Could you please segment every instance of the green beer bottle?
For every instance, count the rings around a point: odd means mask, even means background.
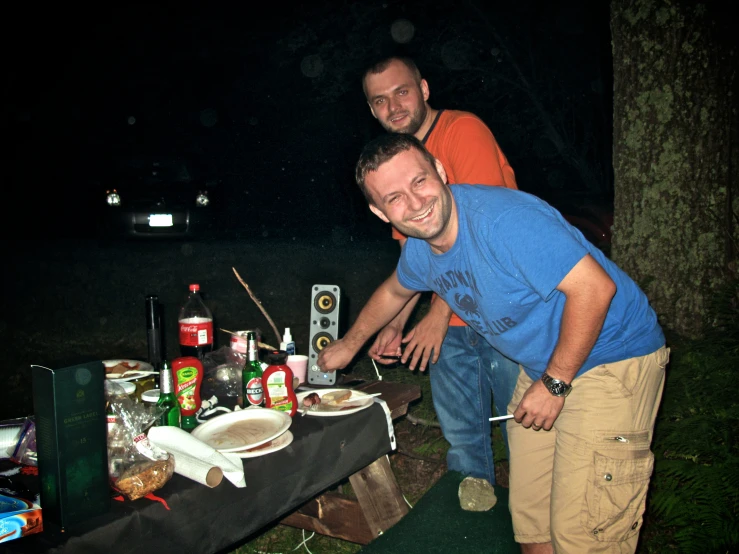
[[[170,364],[166,360],[162,362],[160,372],[160,396],[157,402],[157,407],[165,408],[164,412],[160,417],[158,425],[163,426],[175,426],[180,427],[180,407],[179,402],[174,392],[173,378],[172,371]]]
[[[242,385],[243,407],[247,408],[250,406],[263,406],[264,402],[262,383],[262,369],[258,354],[258,346],[256,333],[252,331],[248,331],[246,336],[247,342],[247,358],[242,371]]]

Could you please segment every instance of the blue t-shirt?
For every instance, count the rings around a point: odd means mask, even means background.
[[[598,365],[649,354],[665,344],[664,336],[647,298],[634,281],[592,244],[555,209],[539,198],[518,190],[478,185],[455,185],[450,188],[455,200],[459,220],[457,240],[450,250],[442,254],[435,254],[424,240],[409,238],[403,249],[397,270],[400,285],[411,290],[436,292],[470,326],[486,338],[493,347],[522,365],[532,380],[541,377],[556,346],[566,297],[555,288],[585,255],[590,254],[605,270],[618,287],[610,306],[601,332],[589,356],[579,371],[578,375]]]

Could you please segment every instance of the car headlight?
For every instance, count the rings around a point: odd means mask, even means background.
[[[111,191],[107,191],[106,200],[108,205],[113,207],[117,207],[121,205],[121,199],[119,195],[115,189]]]
[[[195,203],[197,207],[204,207],[209,206],[210,202],[207,191],[201,191],[196,195]]]

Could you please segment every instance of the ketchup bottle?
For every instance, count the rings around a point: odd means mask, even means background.
[[[172,362],[172,371],[174,386],[174,392],[179,402],[181,415],[181,428],[187,430],[192,430],[198,425],[195,415],[201,406],[201,402],[200,391],[204,373],[202,362],[197,358],[193,356],[175,358]]]
[[[270,365],[264,370],[262,377],[262,384],[265,403],[265,407],[281,411],[288,412],[291,417],[297,412],[298,406],[297,396],[294,391],[293,384],[293,380],[294,376],[292,371],[286,364],[288,354],[286,351],[278,350],[274,350],[265,355],[265,362]]]

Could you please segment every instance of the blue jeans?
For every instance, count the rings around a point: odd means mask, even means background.
[[[507,406],[512,397],[518,375],[519,366],[494,349],[486,340],[470,327],[450,326],[443,343],[439,360],[429,368],[433,403],[444,437],[451,444],[447,456],[447,468],[475,477],[484,478],[495,485],[495,478],[490,417],[493,403],[499,416],[507,413]],[[502,424],[503,438],[508,449],[508,440],[506,427]]]

